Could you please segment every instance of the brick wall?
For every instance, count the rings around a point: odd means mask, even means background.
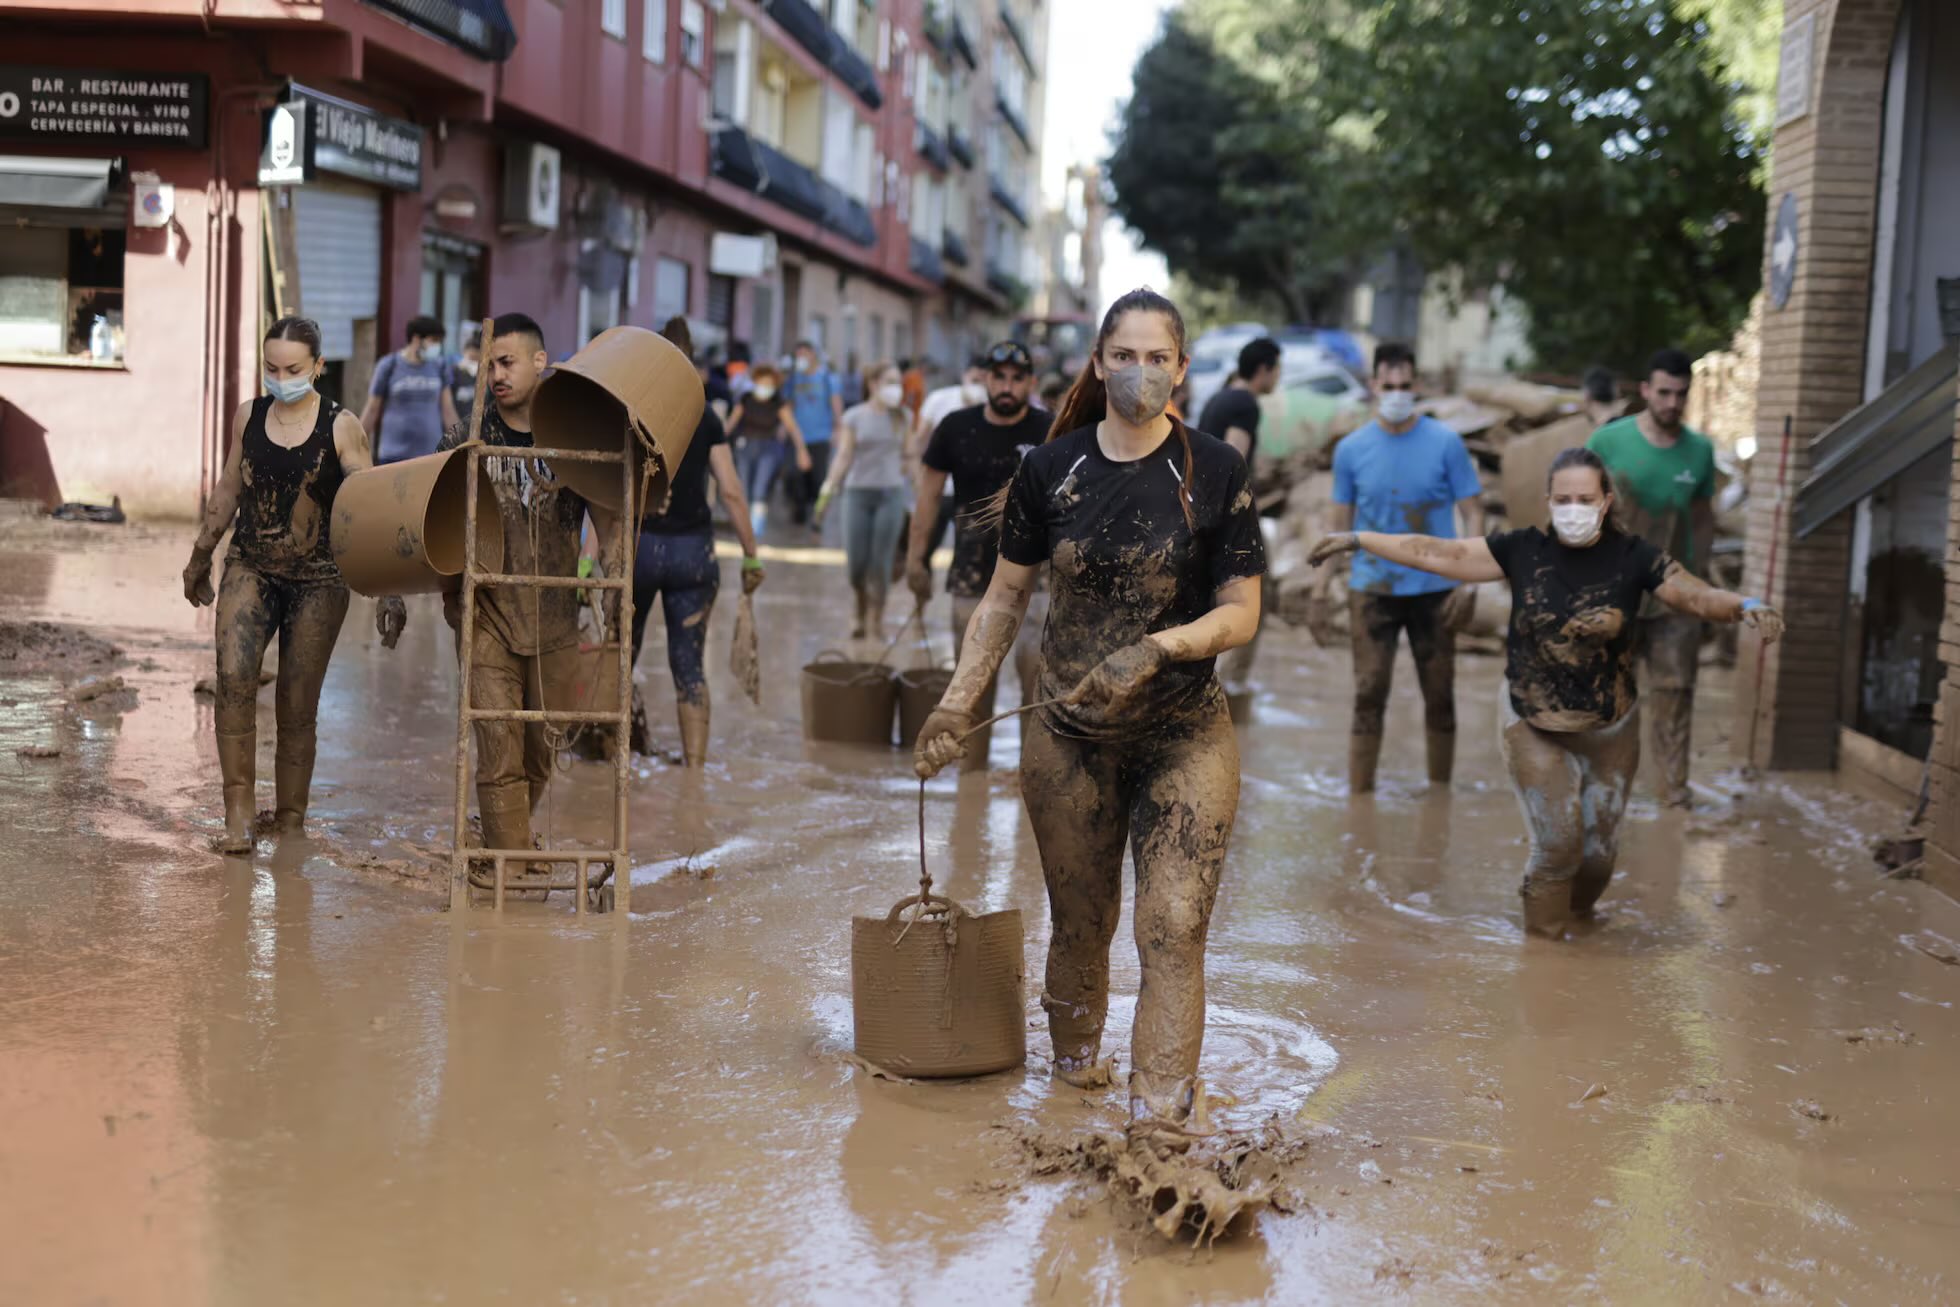
[[[1816,30],[1809,112],[1776,132],[1768,201],[1772,215],[1786,193],[1796,194],[1800,215],[1800,250],[1795,284],[1786,306],[1765,310],[1757,410],[1758,456],[1752,461],[1744,591],[1761,595],[1784,612],[1789,626],[1783,642],[1762,651],[1746,627],[1741,644],[1737,738],[1755,766],[1790,769],[1828,768],[1834,763],[1843,662],[1842,635],[1851,527],[1848,513],[1801,541],[1794,537],[1787,508],[1809,471],[1808,442],[1861,400],[1885,81],[1897,15],[1898,0],[1787,0],[1786,24],[1814,13]],[[1789,416],[1793,433],[1786,466],[1782,423]]]
[[[1956,427],[1956,466],[1948,500],[1950,508],[1946,612],[1940,635],[1940,655],[1946,673],[1935,709],[1935,737],[1929,757],[1931,796],[1925,876],[1949,894],[1960,898],[1960,577],[1956,577],[1954,562],[1960,558],[1960,427]]]

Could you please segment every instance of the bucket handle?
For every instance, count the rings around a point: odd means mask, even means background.
[[[867,684],[889,679],[889,671],[881,663],[861,664],[866,669],[842,683],[848,685]],[[848,664],[856,662],[847,652],[835,649],[827,649],[818,653],[811,661],[812,666],[829,663]]]

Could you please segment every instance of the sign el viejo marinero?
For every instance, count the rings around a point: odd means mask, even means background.
[[[203,74],[0,65],[0,141],[58,144],[96,144],[108,147],[166,147],[200,149],[206,146],[208,125],[208,79]]]
[[[409,192],[421,190],[425,137],[421,127],[294,84],[285,100],[267,113],[258,177],[260,186],[305,184],[326,173]]]

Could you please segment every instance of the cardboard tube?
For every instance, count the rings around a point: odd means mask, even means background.
[[[464,569],[468,444],[451,450],[365,470],[345,479],[336,495],[331,516],[330,549],[343,578],[353,591],[368,597],[438,592]],[[502,519],[487,465],[479,468],[477,555],[481,566],[494,572],[504,565]]]
[[[619,325],[604,332],[542,379],[532,407],[533,435],[538,447],[613,452],[621,447],[629,422],[636,431],[634,486],[642,486],[647,448],[656,455],[650,480],[645,480],[648,503],[658,504],[665,498],[668,478],[686,452],[705,406],[705,395],[692,361],[668,340],[645,328]],[[615,464],[545,459],[555,477],[589,503],[617,512],[623,510],[620,468]]]

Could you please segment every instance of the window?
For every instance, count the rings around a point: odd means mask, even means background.
[[[706,26],[705,13],[701,0],[682,0],[681,15],[682,43],[682,57],[689,66],[699,69],[705,66],[706,50]]]
[[[748,85],[750,28],[747,23],[738,20],[718,25],[715,40],[711,95],[712,114],[717,118],[740,126],[748,124]]]
[[[905,360],[911,358],[912,348],[911,324],[907,322],[895,322],[893,326],[892,353],[895,360]]]
[[[663,65],[666,61],[667,27],[668,13],[666,0],[643,0],[643,32],[642,43],[643,57],[649,62]]]
[[[868,329],[869,361],[880,361],[885,357],[884,352],[885,326],[884,319],[879,314],[871,314],[868,318]]]
[[[707,316],[710,323],[727,331],[733,329],[735,312],[736,279],[728,275],[711,274],[708,280],[707,295]]]
[[[601,0],[601,26],[604,34],[624,40],[626,32],[626,0]]]
[[[580,348],[603,331],[619,324],[620,304],[620,292],[618,288],[596,290],[580,285],[577,308],[580,330],[574,349]]]
[[[656,262],[653,301],[653,318],[657,328],[676,315],[687,315],[691,305],[691,265],[681,260],[661,256]]]
[[[13,229],[0,244],[0,359],[27,361],[64,361],[95,366],[120,366],[124,356],[123,302],[125,234],[120,224],[112,228],[34,225]]]
[[[808,320],[805,336],[815,347],[820,356],[825,356],[828,348],[828,318],[821,314],[812,314]]]

